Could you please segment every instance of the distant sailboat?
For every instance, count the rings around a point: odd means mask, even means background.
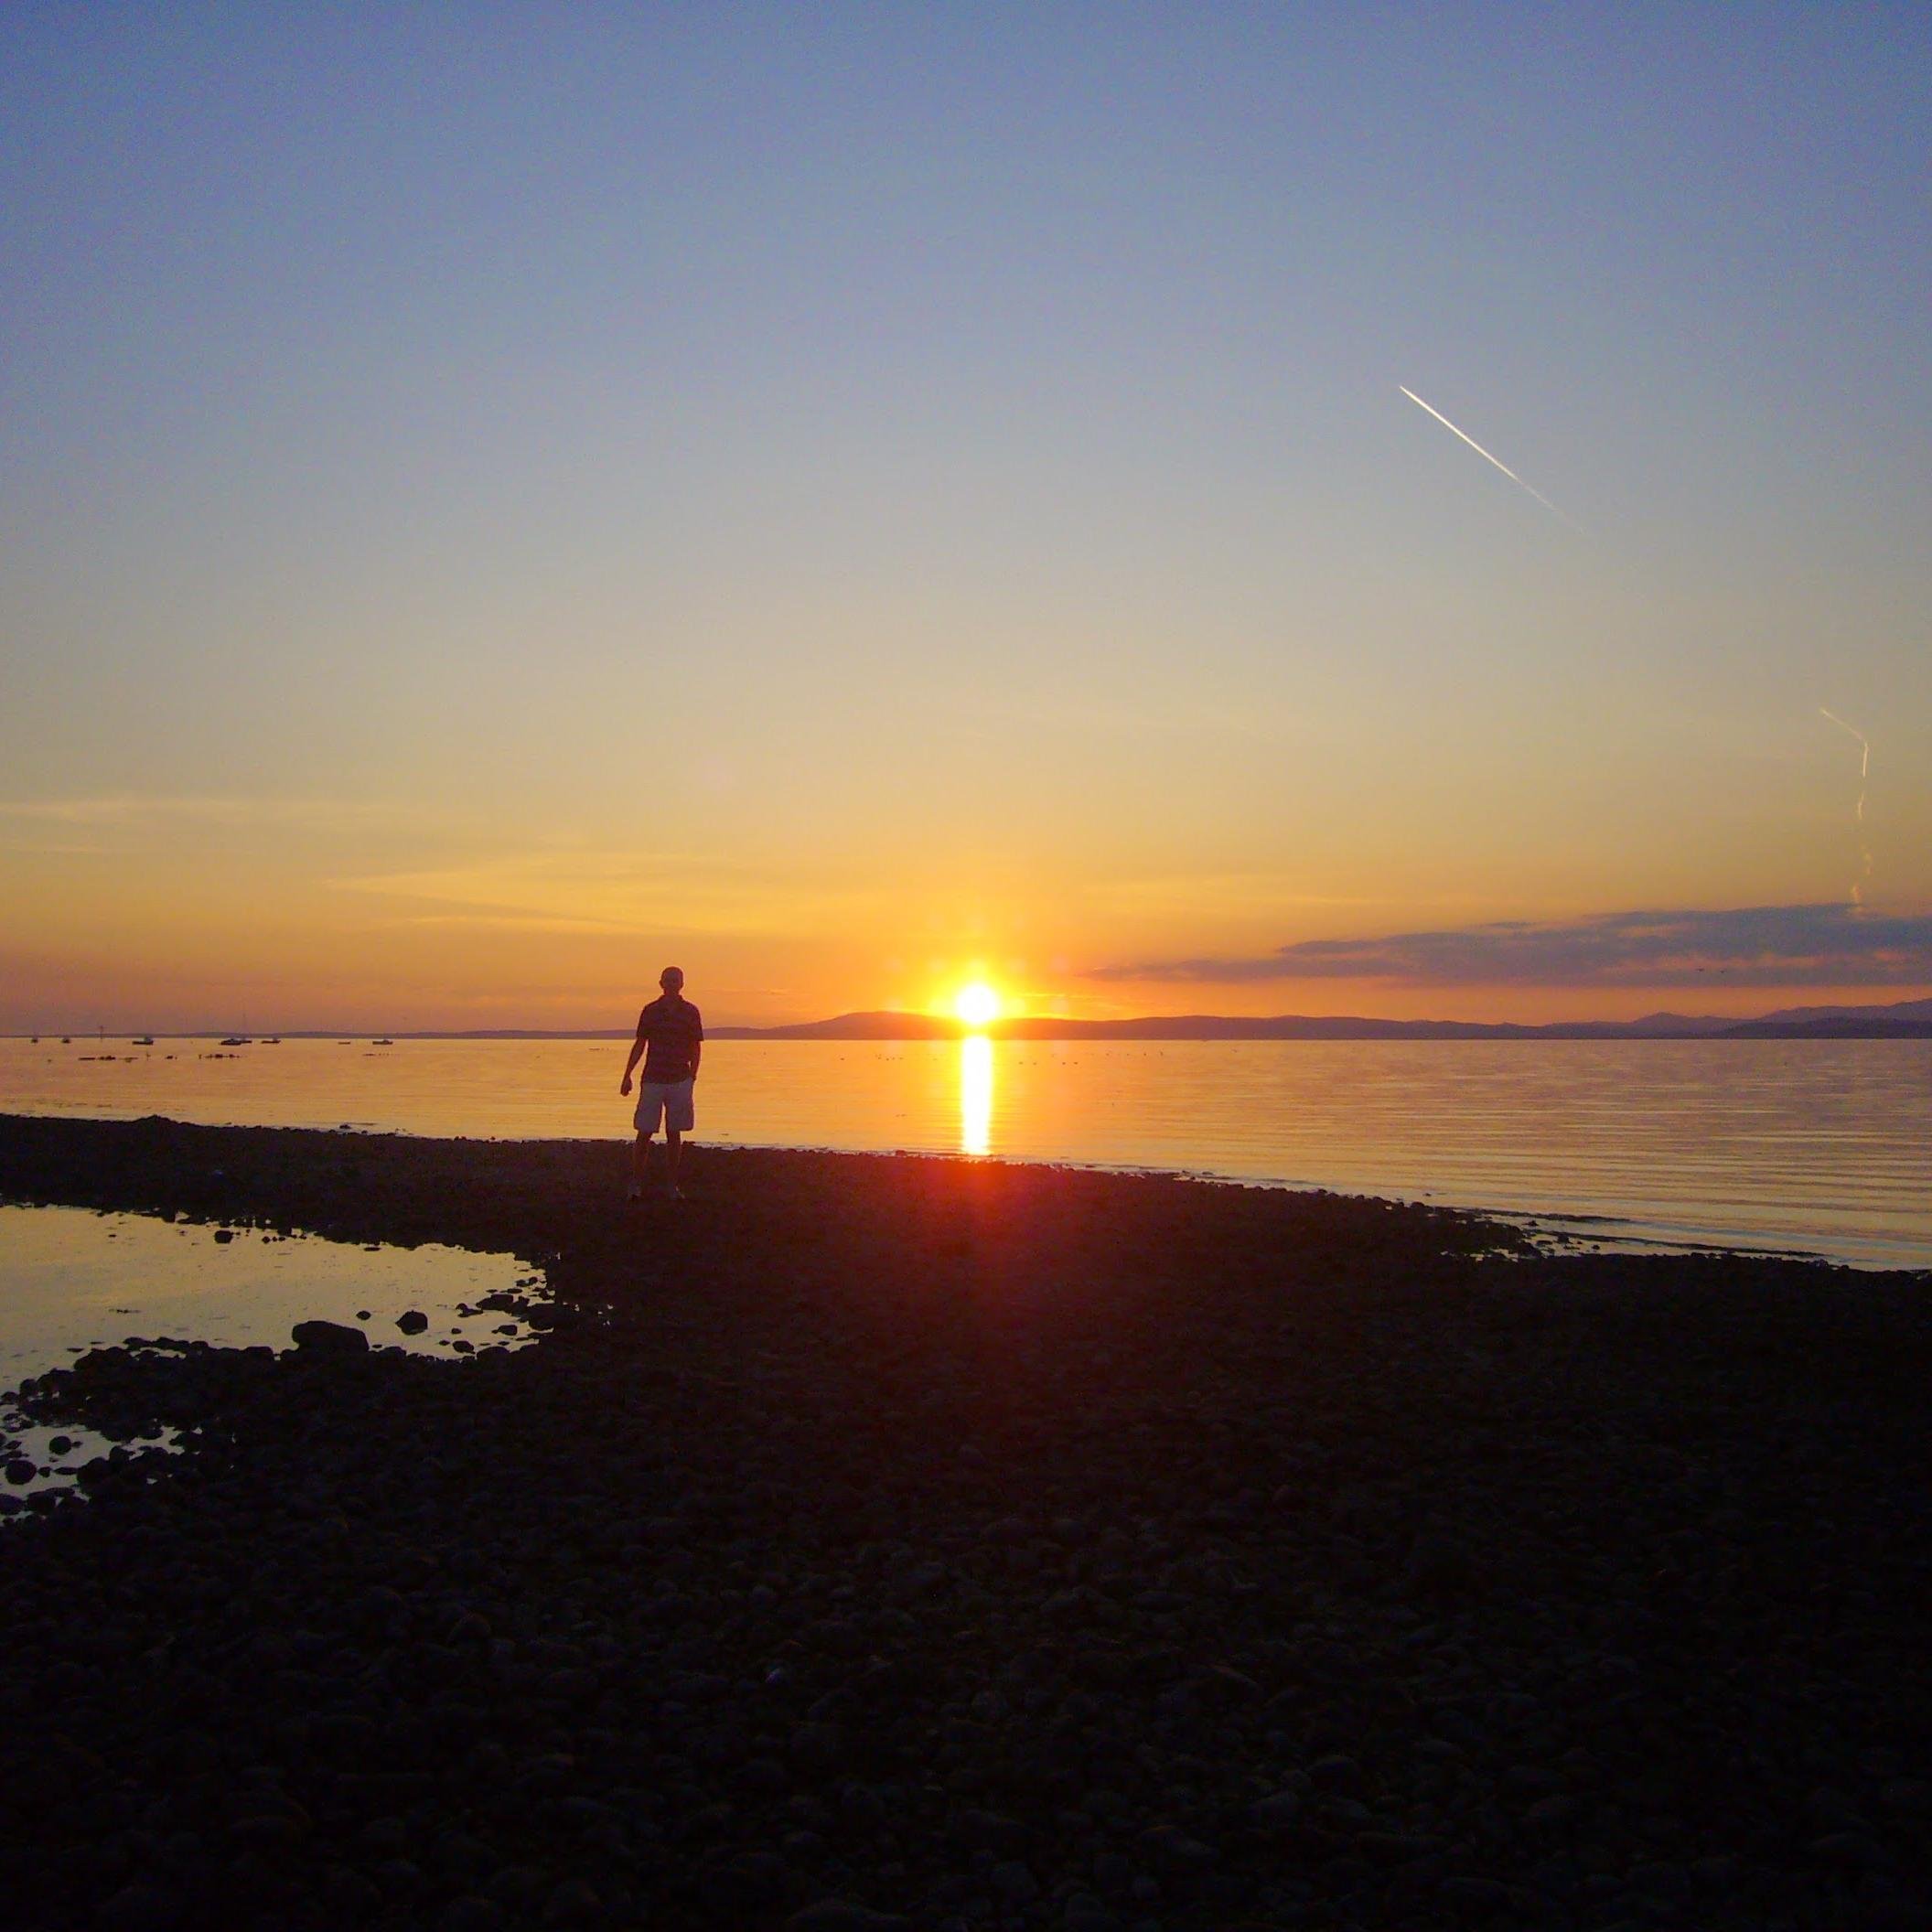
[[[379,1046],[392,1046],[395,1044],[392,1038],[385,1036],[372,1040],[371,1045]]]
[[[252,1044],[252,1040],[247,1036],[231,1036],[223,1038],[219,1044],[223,1046],[230,1047],[240,1046]]]
[[[155,1037],[150,1035],[143,1035],[134,1037],[131,1043],[138,1046],[151,1046],[156,1044]]]

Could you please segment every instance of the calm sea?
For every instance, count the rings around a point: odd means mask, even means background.
[[[1932,1041],[1035,1044],[969,1042],[896,1045],[720,1041],[708,1045],[699,1092],[699,1139],[724,1143],[937,1152],[1197,1174],[1420,1199],[1543,1218],[1616,1240],[1803,1250],[1867,1265],[1932,1267]],[[628,1133],[628,1107],[616,1093],[625,1044],[585,1041],[252,1045],[219,1058],[210,1042],[164,1039],[153,1048],[76,1039],[71,1046],[0,1040],[0,1111],[392,1130],[435,1136],[610,1138]]]

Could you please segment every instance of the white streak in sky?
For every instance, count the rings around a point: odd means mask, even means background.
[[[1426,402],[1404,386],[1398,384],[1401,392],[1422,408],[1540,503],[1568,527],[1581,535],[1587,534],[1576,521]]]
[[[1866,787],[1870,765],[1870,746],[1865,735],[1827,708],[1819,706],[1820,714],[1859,741],[1862,748],[1861,786],[1855,810],[1855,818],[1859,830],[1862,864],[1862,878],[1869,878],[1873,872],[1873,861],[1869,841],[1864,830],[1865,818]],[[1851,902],[1856,910],[1862,911],[1863,905],[1861,883],[1854,881],[1851,890]]]

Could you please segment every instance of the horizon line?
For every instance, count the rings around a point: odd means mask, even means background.
[[[1064,1014],[1006,1014],[977,1025],[952,1014],[903,1007],[857,1008],[819,1019],[762,1023],[722,1023],[708,1029],[711,1037],[741,1037],[815,1032],[856,1021],[902,1021],[953,1036],[996,1036],[1020,1026],[1037,1039],[1040,1028],[1064,1026],[1081,1034],[1096,1029],[1210,1025],[1218,1026],[1350,1025],[1410,1028],[1442,1026],[1530,1034],[1572,1027],[1634,1029],[1659,1020],[1721,1028],[1755,1024],[1793,1012],[1830,1015],[1870,1014],[1931,1004],[1924,994],[1884,1001],[1810,1002],[1742,1014],[1681,1013],[1663,1006],[1628,1019],[1585,1015],[1549,1020],[1470,1020],[1444,1015],[1396,1017],[1369,1013],[1231,1014],[1200,1011],[1093,1019]],[[141,1039],[190,1041],[235,1039],[252,1045],[285,1040],[336,1040],[343,1044],[373,1044],[380,1040],[622,1039],[633,1036],[633,1026],[284,1027],[252,1031],[211,1025],[172,1029],[108,1029],[96,1025],[44,1026],[0,1033],[0,1039],[132,1044]]]

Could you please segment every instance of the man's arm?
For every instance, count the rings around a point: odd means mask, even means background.
[[[620,1095],[628,1096],[632,1089],[632,1074],[639,1061],[646,1052],[648,1043],[640,1017],[639,1028],[629,1050],[620,1085]]]
[[[691,1079],[694,1081],[698,1074],[702,1053],[703,1037],[701,1032],[699,1036],[692,1043],[691,1052]]]

